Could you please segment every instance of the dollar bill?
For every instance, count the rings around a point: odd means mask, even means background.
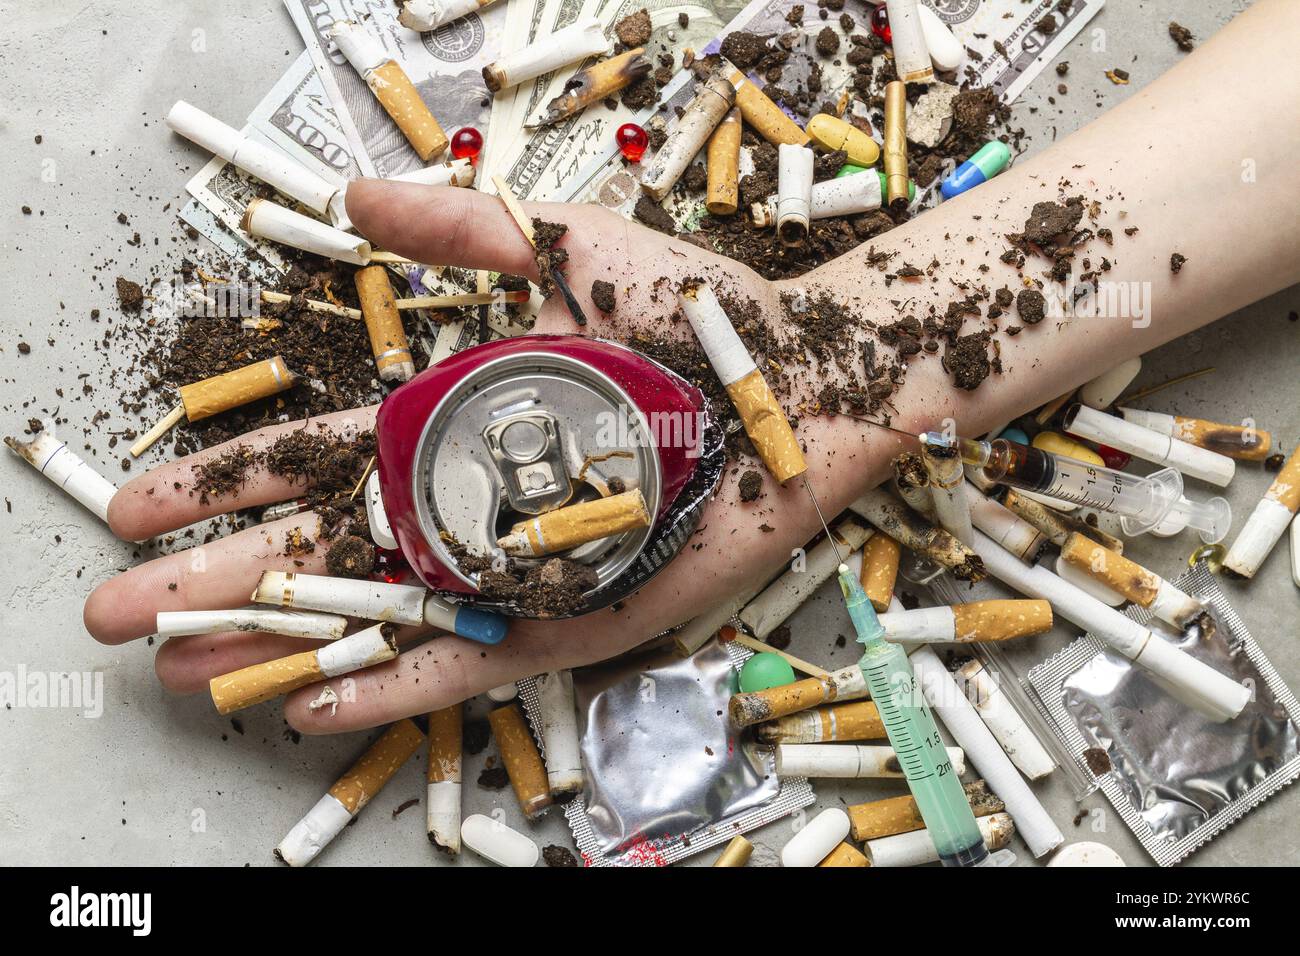
[[[209,211],[220,224],[248,249],[281,272],[287,271],[287,263],[279,251],[273,244],[254,238],[243,231],[240,222],[249,204],[265,187],[261,182],[219,157],[215,156],[187,182],[186,188],[190,195]],[[246,126],[243,131],[254,139],[262,140],[261,136]]]
[[[397,21],[397,5],[390,0],[284,0],[336,115],[360,172],[367,176],[392,177],[424,165],[364,82],[326,35],[335,21],[350,20],[364,24],[403,68],[448,134],[465,126],[488,130],[491,101],[482,76],[482,68],[498,57],[506,27],[507,5],[495,4],[423,34],[407,29]]]
[[[335,111],[316,72],[309,54],[304,50],[248,117],[248,125],[284,152],[314,172],[331,181],[351,180],[361,175]]]

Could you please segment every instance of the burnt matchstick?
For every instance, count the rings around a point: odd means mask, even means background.
[[[498,175],[493,177],[493,182],[503,203],[531,246],[536,249],[535,232],[532,224],[505,181]],[[558,267],[552,266],[549,272],[550,276],[576,323],[580,326],[587,326],[587,318],[585,314]]]

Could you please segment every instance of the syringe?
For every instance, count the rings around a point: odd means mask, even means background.
[[[933,717],[916,681],[904,646],[886,640],[876,613],[854,573],[842,563],[837,571],[848,612],[865,652],[859,663],[926,828],[944,866],[980,866],[990,857],[958,775],[952,766]]]

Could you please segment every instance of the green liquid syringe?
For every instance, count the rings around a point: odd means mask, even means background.
[[[884,631],[859,581],[846,565],[840,564],[837,574],[848,612],[865,652],[859,663],[915,801],[944,866],[981,866],[990,856],[961,783],[949,759],[933,717],[917,684],[904,646],[884,639]]]

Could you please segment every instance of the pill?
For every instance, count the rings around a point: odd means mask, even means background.
[[[518,693],[516,684],[512,682],[492,688],[486,692],[489,699],[497,703],[505,703],[514,699]]]
[[[850,821],[846,812],[838,808],[828,808],[808,822],[782,849],[781,858],[783,867],[815,867],[833,851],[849,835]]]
[[[537,844],[528,837],[490,817],[480,814],[474,814],[464,819],[461,828],[461,837],[463,845],[489,861],[505,867],[534,867],[540,854]]]
[[[1136,377],[1142,366],[1141,357],[1133,357],[1105,372],[1086,383],[1080,389],[1078,395],[1079,400],[1090,407],[1100,410],[1109,408]]]
[[[836,178],[841,178],[863,172],[869,171],[864,167],[852,164],[844,164],[836,174]],[[887,191],[884,171],[874,171],[879,178],[881,191],[883,196]],[[915,182],[909,179],[909,191],[908,202],[915,200],[916,190]]]
[[[753,692],[794,683],[796,676],[791,665],[778,654],[765,652],[756,654],[744,663],[739,674],[739,685],[742,692]]]
[[[943,72],[955,71],[960,65],[964,57],[964,47],[938,15],[924,3],[918,3],[917,8],[923,34],[930,58],[935,68]]]
[[[850,163],[858,166],[867,167],[876,163],[880,155],[880,147],[870,135],[854,127],[846,121],[828,114],[820,113],[812,117],[807,124],[806,132],[818,146],[827,151],[844,150]]]
[[[983,146],[966,161],[961,164],[944,181],[941,186],[941,192],[945,199],[950,199],[978,185],[995,176],[1007,167],[1011,156],[1009,147],[999,140],[993,140]]]
[[[1126,867],[1125,863],[1115,850],[1102,844],[1094,842],[1080,842],[1061,847],[1046,866],[1050,867]]]
[[[1032,443],[1033,447],[1054,454],[1097,466],[1105,467],[1105,463],[1101,456],[1082,444],[1056,432],[1044,431],[1035,436]]]
[[[1003,431],[996,437],[1021,444],[1028,445],[1030,441],[1026,433],[1020,429],[1011,427],[1001,430]]]

